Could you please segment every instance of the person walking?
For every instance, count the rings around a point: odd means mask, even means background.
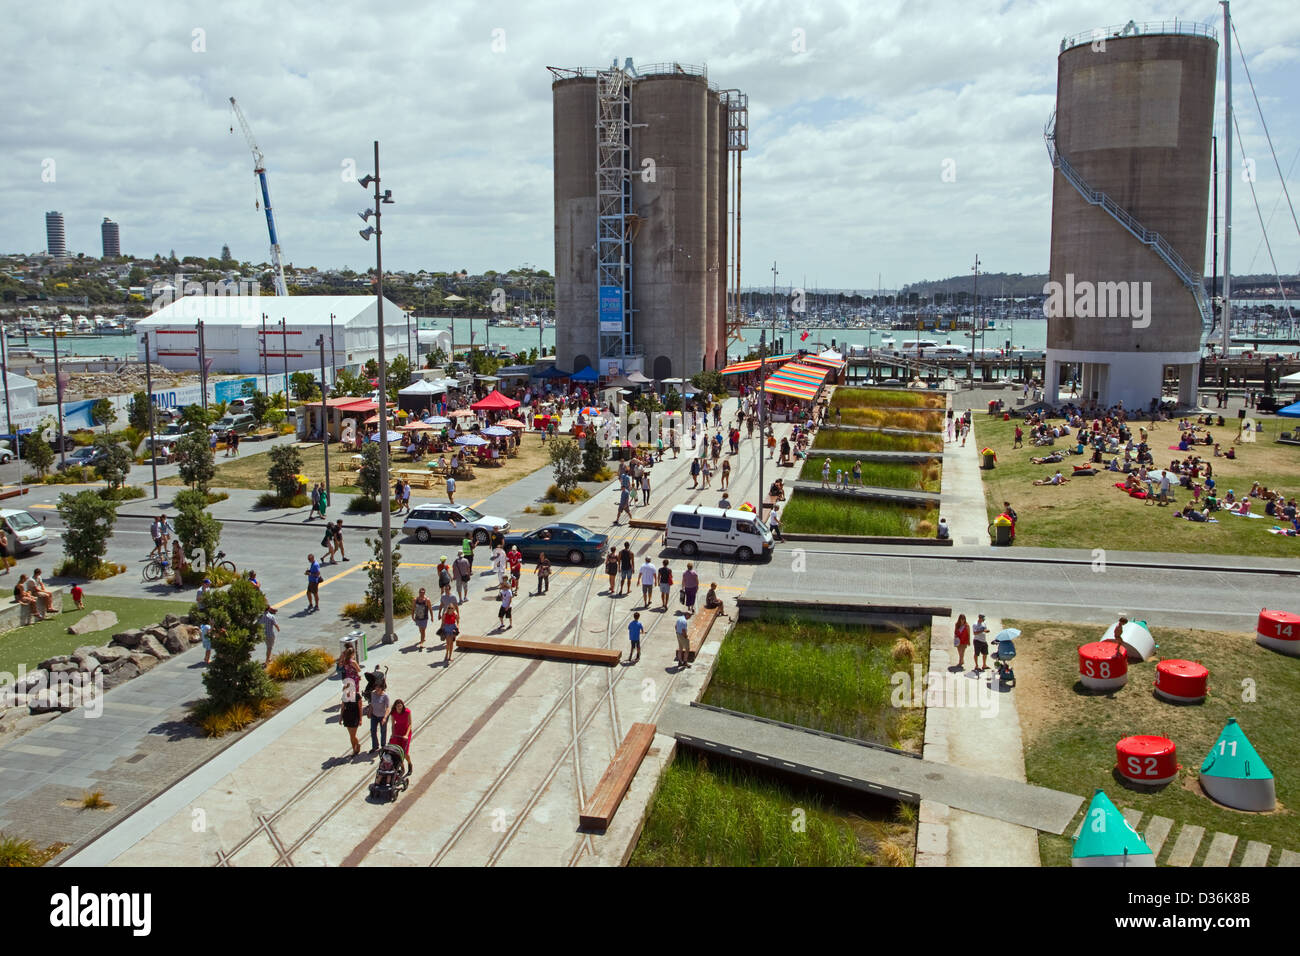
[[[333,564],[337,563],[335,557],[336,543],[335,545],[334,530],[332,524],[327,523],[324,529],[324,533],[320,545],[328,553],[329,559],[329,563]],[[322,557],[324,557],[324,551]]]
[[[458,634],[458,629],[460,614],[458,605],[450,604],[441,607],[441,630],[444,641],[445,651],[444,664],[449,665],[453,656],[455,639]]]
[[[651,602],[654,586],[658,578],[658,574],[651,561],[648,554],[640,569],[639,576],[643,594],[644,607],[648,608]]]
[[[328,499],[328,495],[322,484],[318,504],[318,508],[321,519],[326,519],[326,511],[329,503]]]
[[[152,521],[150,527],[150,531],[151,537],[154,543],[154,547],[149,556],[154,556],[164,553],[163,550],[160,519],[155,516]],[[7,574],[7,563],[5,572]],[[7,538],[7,533],[3,536]]]
[[[538,579],[538,589],[537,594],[549,593],[549,580],[552,568],[549,559],[545,553],[541,553],[538,562],[535,573]]]
[[[640,611],[633,613],[633,618],[628,627],[630,645],[629,656],[629,664],[635,664],[640,660],[641,652],[641,637],[645,630],[644,626],[640,621]]]
[[[626,512],[630,521],[632,520],[631,509],[631,499],[628,487],[625,486],[620,489],[618,509],[613,523],[617,526],[623,513]]]
[[[773,505],[768,517],[768,525],[773,534],[775,541],[784,543],[778,509]]]
[[[821,487],[825,489],[829,488],[829,484],[831,469],[831,459],[828,457],[824,459],[821,472]]]
[[[277,611],[275,607],[268,605],[261,616],[260,620],[263,626],[266,649],[264,667],[269,667],[273,654],[276,636],[276,632],[280,629],[276,616]]]
[[[611,596],[615,596],[616,592],[616,579],[619,573],[620,561],[619,553],[615,549],[611,547],[608,551],[605,558],[605,572],[609,579],[609,592]]]
[[[456,485],[456,479],[449,474],[445,482],[446,493],[450,504],[455,504],[454,497]]]
[[[309,565],[305,572],[307,579],[307,591],[308,611],[319,610],[319,587],[322,577],[321,567],[314,554],[308,554]]]
[[[413,769],[410,757],[410,752],[413,726],[412,715],[402,699],[397,699],[393,704],[389,714],[389,720],[391,724],[391,734],[390,739],[392,743],[402,748],[406,756],[408,775]]]
[[[658,571],[658,578],[662,607],[665,612],[668,608],[668,605],[674,581],[672,572],[668,559],[664,559],[661,567]]]
[[[675,625],[675,633],[677,641],[676,662],[678,666],[683,668],[691,666],[689,659],[690,648],[689,635],[689,625],[684,609],[679,608],[676,614]]]
[[[711,480],[713,475],[713,467],[707,459],[701,459],[701,464],[702,488],[709,488],[711,484]]]
[[[361,745],[356,734],[361,722],[361,711],[357,681],[352,675],[346,675],[343,681],[340,722],[348,731],[353,757],[360,753]]]
[[[510,589],[513,594],[517,595],[522,571],[522,566],[523,560],[522,555],[517,546],[512,545],[511,549],[506,555],[509,568],[510,578]]]
[[[731,465],[729,460],[723,460],[721,468],[721,474],[720,487],[722,491],[727,491],[731,474]]]
[[[410,481],[403,481],[402,495],[401,498],[403,511],[409,514],[410,510],[411,486]]]
[[[619,594],[630,593],[632,585],[634,570],[634,554],[631,549],[630,542],[625,542],[623,548],[619,553],[620,585]]]
[[[694,570],[693,563],[688,563],[682,578],[682,597],[688,613],[693,614],[695,610],[696,597],[699,585],[698,573]]]
[[[474,541],[472,532],[466,532],[461,543],[461,551],[462,555],[470,566],[469,570],[472,575],[473,568],[473,557]]]
[[[645,471],[641,476],[642,506],[648,506],[650,502],[651,482],[649,472]]]
[[[431,600],[427,597],[425,588],[421,587],[413,605],[412,618],[419,632],[419,640],[416,646],[423,647],[426,640],[426,631],[429,621],[433,614],[433,605]]]
[[[692,457],[690,468],[690,474],[692,482],[692,488],[698,488],[698,483],[700,472],[700,460],[696,457]]]
[[[390,699],[387,694],[386,680],[381,676],[373,690],[369,702],[369,716],[372,747],[371,754],[377,753],[380,748],[387,745],[388,735],[388,720],[390,708]]]
[[[494,548],[491,555],[491,564],[492,568],[496,573],[498,580],[498,588],[507,588],[509,581],[509,568],[504,549],[498,544]]]
[[[449,588],[452,582],[451,566],[448,562],[448,556],[442,555],[436,568],[438,585],[440,592],[444,588]]]
[[[165,557],[169,544],[171,535],[174,534],[174,528],[169,521],[166,515],[162,514],[160,517],[160,529],[161,545],[160,556]]]
[[[349,560],[346,556],[344,549],[343,526],[343,518],[338,518],[333,526],[333,534],[334,546],[339,557],[345,562]]]
[[[319,504],[321,492],[321,485],[315,482],[312,487],[310,499],[311,503],[311,509],[307,520],[314,520],[319,509]]]
[[[508,587],[500,589],[498,597],[499,597],[500,605],[498,616],[499,621],[498,630],[510,629],[513,625],[512,614],[513,590]]]
[[[958,671],[964,669],[964,658],[971,639],[970,629],[964,614],[960,614],[954,627],[954,646],[958,649],[959,658],[957,666]]]
[[[468,587],[472,574],[472,565],[466,555],[462,552],[453,563],[452,568],[457,598],[462,603],[468,600]]]

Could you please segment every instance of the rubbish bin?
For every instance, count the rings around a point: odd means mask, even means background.
[[[364,663],[368,658],[367,635],[359,629],[351,632],[340,641],[339,660],[341,662],[343,655],[348,647],[352,647],[355,651],[358,664]],[[342,672],[341,663],[335,668],[338,673]]]
[[[993,540],[993,544],[997,546],[1008,546],[1012,544],[1012,523],[1009,518],[1000,515],[990,526],[990,534]]]
[[[983,461],[982,468],[986,470],[991,470],[995,468],[996,462],[996,454],[990,449],[985,449],[982,453],[982,459]]]

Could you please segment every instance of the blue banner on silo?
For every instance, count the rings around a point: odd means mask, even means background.
[[[621,287],[613,286],[599,286],[599,309],[600,331],[616,333],[623,332],[623,291]]]
[[[257,378],[245,378],[243,379],[218,381],[214,383],[214,396],[216,402],[228,402],[236,398],[249,398],[257,391]]]

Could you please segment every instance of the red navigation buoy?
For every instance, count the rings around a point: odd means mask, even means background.
[[[1083,645],[1078,652],[1080,681],[1085,687],[1095,690],[1112,690],[1124,686],[1127,681],[1128,660],[1124,647],[1113,642],[1103,642],[1099,641]]]
[[[1159,785],[1168,783],[1176,777],[1178,768],[1175,745],[1172,740],[1161,736],[1140,735],[1123,738],[1116,744],[1117,768],[1121,776],[1135,783],[1147,785]]]
[[[1208,669],[1196,662],[1177,659],[1170,659],[1159,662],[1156,669],[1155,693],[1162,698],[1170,701],[1182,703],[1197,703],[1203,701],[1208,692]]]
[[[1258,617],[1256,641],[1261,645],[1291,656],[1300,656],[1300,615],[1282,611],[1263,609]]]

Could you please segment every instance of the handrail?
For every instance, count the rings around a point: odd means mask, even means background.
[[[1099,206],[1142,243],[1155,251],[1192,293],[1206,328],[1212,324],[1212,314],[1201,274],[1193,270],[1171,244],[1158,232],[1147,229],[1130,213],[1103,191],[1093,189],[1060,153],[1056,142],[1055,127],[1055,113],[1053,111],[1044,129],[1044,139],[1052,164],[1090,205]]]
[[[1132,36],[1163,35],[1181,35],[1204,36],[1217,41],[1217,29],[1213,26],[1201,23],[1177,19],[1171,20],[1138,22],[1130,21],[1124,25],[1115,25],[1094,29],[1068,36],[1061,40],[1060,53],[1077,46],[1113,39],[1123,39]]]

